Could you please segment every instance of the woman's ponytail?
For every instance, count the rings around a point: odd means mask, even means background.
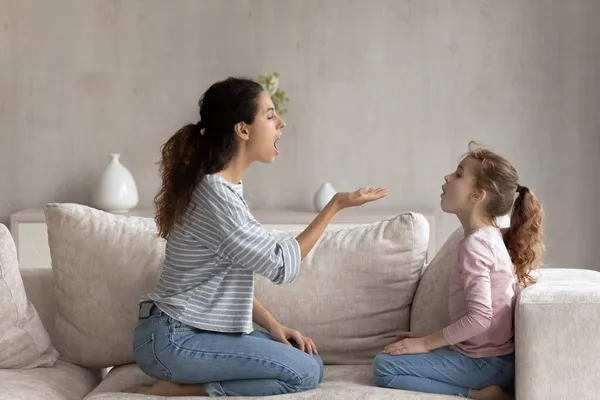
[[[155,197],[154,201],[157,212],[155,218],[160,237],[166,238],[171,231],[174,224],[183,214],[187,208],[194,188],[199,181],[202,161],[199,155],[201,148],[201,139],[200,126],[196,124],[188,124],[179,129],[161,148],[161,158],[159,162],[159,170],[162,181],[161,189]]]

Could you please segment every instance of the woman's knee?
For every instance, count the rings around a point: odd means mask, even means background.
[[[314,372],[318,378],[318,382],[316,383],[321,383],[323,379],[324,367],[323,361],[319,355],[313,355],[312,357],[315,361],[316,367]]]
[[[307,382],[311,390],[317,387],[320,382],[321,384],[323,377],[323,368],[324,370],[323,362],[320,356],[316,355],[310,356],[313,360],[313,365],[310,369],[308,382]]]
[[[296,387],[297,391],[301,391],[315,389],[322,380],[323,378],[323,363],[321,357],[314,355],[309,357],[310,362],[304,363],[302,370],[296,371],[296,375],[300,378],[297,382]]]

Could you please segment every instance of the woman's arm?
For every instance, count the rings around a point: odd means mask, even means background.
[[[267,330],[270,331],[278,325],[280,324],[265,307],[260,303],[255,296],[253,299],[253,305],[252,318],[255,323]]]
[[[253,299],[253,322],[268,330],[274,340],[292,346],[288,339],[293,339],[301,351],[305,351],[309,354],[318,354],[316,346],[312,339],[303,335],[298,331],[281,325],[263,305],[262,305],[255,296]]]
[[[243,215],[247,210],[240,204],[229,204],[229,208],[233,210],[226,218],[232,218],[231,225],[237,225],[232,231],[228,232],[223,242],[218,245],[217,254],[226,257],[234,263],[259,274],[278,284],[294,282],[299,273],[301,260],[314,246],[333,217],[335,213],[344,208],[361,205],[367,202],[374,201],[387,195],[387,189],[361,189],[351,193],[338,193],[308,227],[296,238],[278,239],[268,232],[253,218],[241,224],[242,218],[234,219],[235,215]]]
[[[309,253],[317,242],[336,213],[345,208],[357,206],[383,198],[388,194],[387,189],[379,188],[380,189],[364,188],[350,193],[337,193],[313,221],[296,239],[300,246],[302,259]]]
[[[301,260],[305,258],[306,256],[312,249],[319,239],[334,216],[340,209],[334,197],[303,232],[298,235],[296,239],[300,246]]]

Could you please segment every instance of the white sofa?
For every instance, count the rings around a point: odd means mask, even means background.
[[[454,397],[379,388],[372,384],[370,360],[383,345],[392,341],[396,332],[409,329],[416,331],[439,329],[449,322],[445,301],[449,267],[456,256],[456,246],[462,235],[461,230],[455,231],[426,268],[424,263],[429,233],[426,219],[417,213],[401,213],[386,220],[363,227],[327,232],[304,262],[300,279],[295,284],[278,286],[257,277],[255,294],[279,320],[313,337],[326,364],[323,382],[317,389],[301,393],[270,397],[285,399],[391,399],[422,400],[449,399]],[[60,357],[53,366],[0,369],[0,400],[131,400],[157,397],[120,393],[121,388],[135,384],[152,382],[133,362],[131,347],[132,333],[136,320],[136,304],[138,296],[155,285],[165,244],[156,238],[153,220],[115,216],[82,206],[66,204],[53,204],[46,207],[49,239],[54,269],[24,269],[20,271],[28,299],[35,307]],[[529,400],[576,399],[597,399],[600,395],[600,273],[591,269],[543,269],[540,282],[522,292],[516,311],[517,398]],[[39,348],[40,356],[49,355],[54,349]],[[5,254],[0,253],[0,266],[6,269]],[[112,366],[110,372],[103,378],[102,369]],[[0,362],[4,350],[0,339]],[[8,246],[0,247],[6,254]]]

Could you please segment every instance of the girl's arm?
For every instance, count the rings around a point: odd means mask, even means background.
[[[467,312],[462,318],[439,331],[422,337],[405,339],[384,347],[384,353],[396,355],[401,354],[411,354],[424,353],[442,347],[462,342],[486,331],[491,325],[492,315],[490,273],[490,268],[494,262],[494,255],[488,244],[475,237],[469,237],[459,249],[459,260],[461,271],[461,277],[464,283],[464,294],[467,301]],[[450,303],[455,300],[449,299]]]
[[[490,328],[493,315],[490,276],[490,269],[495,263],[494,253],[489,244],[474,236],[467,238],[459,248],[459,265],[464,286],[464,294],[467,304],[467,312],[462,318],[443,329],[442,332],[448,344],[456,344],[465,341],[486,331]],[[455,301],[451,297],[450,302]]]

